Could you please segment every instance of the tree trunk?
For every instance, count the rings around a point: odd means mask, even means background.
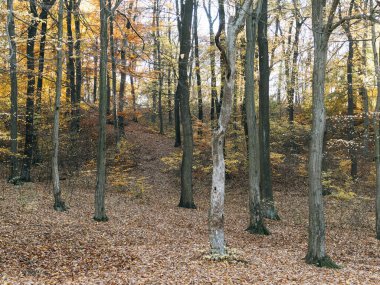
[[[79,7],[82,0],[75,0],[74,5],[74,15],[75,37],[74,49],[75,51],[75,93],[74,112],[74,116],[73,120],[74,122],[73,131],[78,132],[80,128],[80,105],[82,94],[81,96],[82,80],[82,72],[81,49],[81,42],[80,19],[80,14]]]
[[[107,26],[107,21],[108,15],[106,7],[106,0],[100,0],[100,73],[99,80],[100,78],[99,93],[99,135],[97,155],[97,182],[95,196],[95,211],[94,220],[99,221],[108,221],[105,210],[105,195],[106,173],[106,131],[107,91],[107,47],[108,43]]]
[[[194,44],[195,66],[196,80],[198,100],[197,99],[198,111],[198,120],[203,123],[203,108],[202,95],[201,82],[200,65],[199,52],[198,31],[198,1],[194,1],[194,26],[193,30]],[[202,134],[202,125],[199,125],[197,132],[198,132],[198,136]]]
[[[133,74],[131,73],[129,74],[130,80],[131,90],[133,109],[134,114],[133,117],[133,121],[136,122],[138,121],[137,116],[136,102],[136,98],[134,82]]]
[[[10,130],[11,136],[11,154],[12,152],[11,160],[9,181],[13,183],[18,183],[19,177],[19,171],[17,154],[18,152],[18,126],[17,122],[18,118],[18,92],[17,69],[17,49],[15,37],[15,29],[13,4],[13,0],[7,0],[7,8],[8,12],[7,17],[7,32],[9,49],[10,59],[10,70],[11,92],[11,96],[10,100],[11,106],[10,112],[11,116]]]
[[[98,39],[95,39],[95,44],[94,67],[94,71],[93,88],[93,102],[94,104],[97,100],[97,88],[98,70]]]
[[[216,38],[216,43],[223,57],[226,70],[224,81],[224,97],[222,102],[222,106],[217,128],[214,130],[212,140],[212,152],[213,168],[212,181],[211,198],[209,216],[209,235],[212,253],[218,255],[222,255],[226,254],[224,232],[224,205],[225,183],[224,140],[225,134],[230,118],[231,114],[235,83],[236,63],[236,40],[238,33],[245,21],[246,13],[251,7],[252,1],[250,0],[244,2],[240,9],[236,9],[236,14],[234,18],[231,17],[229,22],[226,43],[226,48],[220,43],[220,37],[225,26],[224,17],[224,2],[219,0],[219,15],[220,19],[219,28]]]
[[[177,88],[177,93],[180,99],[181,118],[181,122],[183,133],[183,150],[181,170],[181,199],[180,197],[179,207],[188,208],[196,208],[193,200],[192,177],[193,151],[193,134],[189,101],[189,86],[187,70],[191,45],[190,39],[191,37],[192,15],[193,9],[193,0],[186,0],[184,6],[183,15],[181,25],[180,52],[178,69],[179,71],[179,76]]]
[[[375,23],[372,23],[371,27],[372,45],[372,49],[374,57],[375,74],[376,78],[377,96],[376,105],[374,114],[373,119],[373,123],[375,138],[375,157],[376,179],[376,222],[375,220],[376,226],[376,238],[380,241],[380,121],[379,117],[380,107],[380,69],[379,56],[377,48],[376,41],[377,35],[376,37]],[[373,8],[373,2],[374,1],[370,0],[370,10],[374,9]]]
[[[259,157],[260,153],[258,131],[256,120],[255,102],[254,73],[254,56],[255,52],[257,23],[260,18],[262,0],[259,0],[255,13],[247,15],[246,24],[246,37],[247,41],[246,50],[245,73],[245,89],[247,125],[248,135],[248,142],[247,146],[248,150],[249,178],[249,207],[250,219],[247,230],[251,233],[268,235],[269,231],[265,227],[261,211],[260,190],[260,164]]]
[[[124,35],[123,37],[121,51],[120,50],[121,59],[120,80],[119,98],[118,123],[118,130],[119,128],[118,136],[118,140],[119,142],[122,137],[125,137],[124,122],[124,97],[126,81],[126,70],[127,66],[126,57],[127,39],[127,35]]]
[[[211,0],[209,0],[208,3],[208,7],[206,7],[205,1],[204,4],[204,9],[206,13],[209,25],[210,46],[209,49],[210,62],[211,80],[211,103],[210,118],[212,124],[215,119],[217,101],[217,97],[216,76],[216,66],[215,43],[213,26],[214,22],[212,18],[211,11]]]
[[[55,102],[54,116],[53,133],[53,146],[52,165],[53,187],[54,202],[54,206],[53,206],[56,211],[65,211],[66,207],[64,202],[61,197],[61,191],[59,181],[58,157],[59,155],[59,124],[60,102],[62,86],[62,73],[63,55],[62,48],[63,26],[63,0],[59,0],[58,23],[58,35],[57,58],[57,70]]]
[[[31,178],[30,174],[33,154],[33,139],[34,117],[34,102],[35,80],[35,58],[34,54],[35,46],[35,39],[37,31],[38,23],[38,16],[36,4],[35,0],[29,0],[30,12],[33,16],[31,22],[28,27],[27,32],[28,37],[27,40],[27,47],[26,51],[27,57],[27,87],[26,110],[26,121],[25,136],[24,157],[21,172],[21,180],[25,182],[30,182]]]
[[[160,134],[164,134],[163,120],[162,101],[163,78],[162,65],[161,56],[161,52],[160,31],[160,25],[159,21],[160,21],[159,0],[156,0],[156,5],[157,5],[155,21],[156,30],[155,41],[157,54],[157,67],[159,79],[158,77],[159,84],[158,87],[158,105],[159,125]]]
[[[268,7],[268,0],[263,0],[262,7],[262,12],[258,26],[259,66],[260,77],[259,86],[259,124],[260,146],[260,165],[261,163],[260,172],[261,191],[263,206],[263,213],[264,217],[275,220],[280,219],[275,208],[272,187],[270,153],[270,133],[269,110],[269,57],[268,50],[267,29]]]
[[[114,39],[114,28],[113,24],[114,20],[114,16],[110,14],[109,21],[109,34],[110,47],[111,61],[112,83],[112,89],[113,107],[112,111],[114,131],[117,138],[118,128],[117,105],[117,94],[116,85],[117,87],[116,68],[115,48]],[[108,5],[110,11],[112,8],[112,0],[108,0]]]
[[[309,153],[309,163],[308,167],[309,183],[309,228],[308,251],[305,259],[307,263],[316,265],[322,267],[330,267],[335,268],[338,266],[326,255],[325,224],[324,211],[321,180],[322,176],[321,174],[323,141],[326,122],[326,116],[324,102],[325,79],[328,45],[328,41],[331,31],[332,20],[338,3],[335,0],[330,12],[328,23],[324,24],[326,4],[323,0],[317,0],[312,2],[312,22],[314,42],[314,63],[313,67],[312,100],[312,124],[311,139]]]
[[[67,75],[68,87],[66,91],[66,98],[70,98],[71,106],[71,117],[70,128],[72,132],[77,132],[76,123],[76,107],[75,72],[74,49],[73,35],[72,28],[73,1],[74,0],[65,0],[66,4],[67,16],[66,15],[67,35],[68,58],[67,61]]]

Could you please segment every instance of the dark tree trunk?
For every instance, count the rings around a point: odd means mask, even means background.
[[[106,73],[106,86],[107,84],[106,91],[107,96],[106,99],[106,114],[107,116],[111,115],[111,82],[109,72],[107,68]],[[108,66],[107,67],[108,69]]]
[[[75,37],[74,49],[75,51],[75,97],[73,117],[73,131],[78,133],[80,126],[80,105],[81,99],[82,77],[82,72],[81,49],[81,42],[80,19],[80,14],[79,7],[82,0],[74,0],[74,15]]]
[[[161,53],[160,31],[160,25],[159,20],[160,22],[159,0],[156,0],[156,6],[157,4],[156,11],[155,23],[156,29],[155,39],[156,51],[157,60],[158,80],[158,104],[159,126],[160,134],[164,133],[163,121],[162,100],[163,78],[163,73],[161,69],[162,68]]]
[[[18,92],[17,69],[17,49],[15,37],[16,37],[15,31],[15,27],[13,11],[13,0],[7,0],[7,8],[8,12],[7,17],[7,31],[9,48],[10,60],[10,69],[11,91],[11,99],[10,97],[11,107],[10,111],[11,117],[10,129],[11,137],[11,160],[9,181],[13,183],[17,183],[19,178],[19,171],[17,154],[18,152],[18,126],[17,122],[18,118]]]
[[[181,126],[180,105],[180,95],[178,87],[177,87],[175,92],[174,107],[175,132],[175,142],[174,147],[178,147],[181,146]],[[182,28],[181,30],[182,22],[183,4],[183,0],[179,3],[178,4],[178,0],[175,1],[176,5],[177,23],[179,38],[180,40],[182,37],[181,32],[182,34]]]
[[[181,117],[181,121],[183,133],[183,152],[181,170],[181,195],[179,207],[190,208],[196,208],[193,200],[192,177],[193,151],[193,134],[189,101],[189,86],[187,70],[188,67],[189,55],[191,47],[191,31],[193,7],[193,0],[185,0],[181,25],[180,52],[178,68],[179,72],[179,76],[177,88],[177,93],[180,99]]]
[[[245,88],[246,108],[248,135],[248,147],[249,181],[249,205],[250,221],[247,230],[252,233],[266,235],[270,233],[265,226],[261,211],[260,190],[260,163],[259,159],[260,149],[258,131],[256,120],[255,102],[254,73],[254,61],[256,33],[261,7],[259,6],[254,14],[248,14],[246,21],[246,36],[247,40],[245,68]],[[262,2],[259,0],[259,4]]]
[[[107,23],[108,15],[106,7],[106,0],[100,0],[100,73],[99,80],[100,78],[99,93],[99,134],[97,156],[97,182],[95,196],[95,209],[94,220],[99,221],[108,221],[105,210],[105,195],[106,173],[106,135],[107,95],[107,48],[108,44]]]
[[[221,54],[220,59],[220,72],[221,76],[220,87],[220,92],[219,101],[217,98],[216,110],[217,118],[219,118],[221,110],[224,94],[224,87],[225,81],[224,79],[226,75],[225,64],[223,56]],[[225,22],[225,17],[224,6],[219,4],[220,9],[224,9],[222,13],[219,12],[219,21],[226,23]],[[225,34],[225,30],[223,30],[220,36],[220,40],[222,44],[225,42],[226,35]],[[224,0],[218,0],[220,2]]]
[[[268,50],[267,29],[268,7],[268,0],[263,0],[262,7],[262,12],[258,26],[259,66],[260,77],[259,86],[259,126],[260,150],[260,165],[261,197],[263,204],[263,208],[262,208],[264,217],[271,219],[278,220],[279,217],[275,208],[272,187],[270,153],[270,133],[269,110],[269,57]]]
[[[35,58],[34,54],[35,46],[35,39],[37,31],[38,23],[38,16],[36,4],[35,0],[29,0],[30,13],[34,16],[31,22],[28,27],[27,32],[28,37],[27,40],[27,47],[26,51],[27,57],[27,87],[26,110],[26,121],[25,136],[24,157],[21,172],[21,180],[25,182],[30,182],[31,178],[30,174],[33,154],[33,145],[34,111],[34,102],[35,80]]]
[[[203,122],[203,108],[202,95],[201,84],[200,65],[199,52],[198,31],[198,1],[194,2],[194,26],[193,30],[194,44],[195,66],[196,75],[197,83],[197,92],[198,96],[197,100],[198,110],[198,120],[202,122]],[[202,133],[202,125],[199,125],[198,132],[199,135],[203,134]]]
[[[133,117],[133,121],[136,122],[138,121],[137,116],[136,99],[135,89],[134,82],[134,78],[132,73],[131,72],[129,76],[130,78],[131,92],[132,98],[133,110],[134,114]]]

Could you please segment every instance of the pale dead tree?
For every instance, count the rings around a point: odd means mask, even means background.
[[[212,151],[213,169],[212,180],[211,199],[209,215],[209,235],[212,253],[218,255],[222,255],[226,254],[224,233],[224,206],[225,184],[225,165],[223,149],[226,130],[230,119],[231,114],[235,83],[236,63],[236,39],[239,32],[244,24],[247,13],[251,8],[252,0],[245,0],[243,4],[235,10],[235,16],[231,16],[228,23],[226,42],[224,47],[219,40],[225,25],[224,21],[220,21],[219,25],[219,29],[216,35],[216,44],[224,59],[226,70],[224,81],[224,96],[221,110],[217,126],[213,133],[212,142]],[[224,0],[219,0],[219,15],[220,19],[224,19]]]

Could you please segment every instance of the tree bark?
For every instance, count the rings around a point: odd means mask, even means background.
[[[202,93],[201,82],[200,65],[199,50],[198,29],[198,1],[194,1],[194,26],[193,30],[194,44],[195,66],[196,80],[197,90],[198,120],[203,123],[203,110]],[[197,131],[199,136],[202,134],[202,126],[200,123]]]
[[[10,170],[9,181],[13,183],[18,183],[19,177],[19,168],[17,155],[18,151],[18,126],[17,122],[18,118],[18,91],[17,68],[17,47],[15,37],[16,37],[15,30],[13,3],[13,0],[7,0],[7,7],[8,11],[7,18],[7,32],[9,49],[10,61],[10,73],[11,89],[10,104],[11,102],[10,114],[11,124],[10,122],[11,144],[11,161]]]
[[[63,0],[59,0],[58,21],[58,35],[57,58],[57,74],[55,92],[56,90],[55,99],[54,119],[53,130],[53,146],[52,165],[53,187],[54,202],[54,206],[53,206],[56,211],[65,211],[66,209],[65,203],[61,196],[61,191],[59,181],[59,170],[58,166],[59,146],[59,124],[60,102],[62,87],[62,73],[63,55],[62,48],[63,26]]]
[[[255,12],[248,15],[246,21],[246,36],[247,42],[246,49],[245,72],[245,88],[246,108],[248,139],[247,150],[248,148],[249,182],[249,208],[250,218],[249,225],[247,229],[250,233],[261,234],[267,235],[269,232],[264,224],[264,222],[261,211],[260,190],[260,163],[259,158],[260,152],[258,131],[256,119],[255,102],[254,69],[254,59],[256,40],[257,23],[260,18],[262,0],[259,0]]]
[[[260,154],[260,165],[261,163],[260,171],[261,191],[263,206],[262,210],[264,217],[275,220],[280,219],[275,208],[273,195],[271,174],[270,151],[270,133],[269,110],[269,55],[268,50],[267,29],[268,7],[268,0],[263,0],[262,7],[262,12],[258,26],[258,37],[259,59],[259,70],[260,74],[259,89],[259,116]]]
[[[33,18],[27,29],[27,47],[26,51],[27,57],[27,87],[26,110],[26,121],[25,136],[24,157],[21,172],[21,180],[25,182],[30,182],[31,178],[30,174],[33,154],[33,145],[34,111],[34,102],[35,80],[35,58],[34,54],[35,46],[35,39],[37,31],[38,23],[38,17],[37,8],[35,0],[29,0],[30,13],[33,15]]]
[[[74,122],[73,129],[74,132],[79,132],[80,126],[80,105],[82,94],[81,96],[82,80],[82,71],[81,48],[81,42],[80,19],[80,13],[79,9],[81,0],[74,0],[74,9],[73,13],[74,17],[75,37],[74,49],[75,51],[75,95],[74,100],[75,100],[74,104],[73,121]]]
[[[94,70],[93,87],[93,102],[94,104],[97,100],[97,89],[98,71],[98,40],[96,37],[95,41],[95,45],[94,66]]]
[[[113,24],[114,20],[114,16],[111,14],[109,18],[109,41],[111,58],[111,62],[112,84],[112,89],[113,107],[112,111],[114,131],[117,138],[118,127],[117,106],[117,94],[116,85],[117,87],[116,68],[115,48],[114,37],[114,26]],[[108,0],[108,5],[110,12],[112,8],[112,0]]]
[[[100,0],[100,73],[99,80],[100,78],[99,87],[99,134],[97,156],[97,182],[95,196],[95,211],[94,220],[99,221],[108,221],[105,210],[105,195],[106,173],[106,128],[107,94],[107,48],[108,44],[107,25],[107,21],[108,15],[106,7],[106,0]]]
[[[127,35],[124,35],[122,40],[122,44],[120,52],[121,59],[120,80],[119,96],[118,125],[119,132],[118,133],[118,140],[119,142],[122,137],[125,137],[124,122],[124,97],[126,81],[126,70],[127,66],[126,55],[127,39]]]
[[[160,21],[159,0],[156,0],[157,4],[157,7],[155,21],[156,31],[155,40],[157,55],[157,61],[158,79],[159,83],[158,88],[158,104],[159,126],[159,130],[160,134],[164,134],[163,118],[162,103],[162,98],[163,80],[162,63],[161,56],[161,52],[160,31],[160,25],[159,21]]]
[[[312,3],[312,22],[314,42],[314,63],[313,67],[312,100],[312,126],[308,168],[309,180],[309,228],[308,251],[305,259],[307,263],[316,265],[322,267],[330,267],[335,268],[338,266],[326,255],[325,224],[321,177],[322,178],[321,174],[323,141],[326,122],[326,116],[324,102],[325,80],[326,66],[329,35],[330,37],[332,23],[339,0],[334,0],[328,18],[327,23],[325,23],[326,1],[320,0],[314,0]]]
[[[179,76],[177,88],[177,93],[180,99],[181,118],[181,122],[183,133],[183,151],[181,169],[181,196],[179,204],[179,207],[188,208],[196,208],[193,200],[192,177],[193,151],[193,133],[190,110],[189,97],[189,86],[187,70],[191,45],[190,39],[191,37],[192,15],[193,11],[193,0],[185,0],[181,25],[180,52],[178,68],[179,72]]]
[[[175,142],[174,147],[178,147],[181,146],[181,131],[180,100],[180,96],[179,89],[177,88],[175,93],[174,106],[174,110],[175,130]],[[177,24],[179,39],[183,38],[182,37],[181,32],[182,34],[182,28],[181,30],[182,22],[183,2],[183,0],[179,0],[182,2],[180,3],[176,0],[175,2],[176,6]]]
[[[211,80],[210,85],[211,83],[211,102],[210,119],[212,124],[215,119],[217,101],[216,72],[216,64],[215,45],[214,32],[213,28],[214,20],[212,19],[211,10],[211,0],[208,1],[208,4],[207,8],[205,2],[203,3],[204,9],[206,13],[209,25],[209,33],[210,39],[209,50],[210,62]]]
[[[377,49],[376,38],[377,38],[376,34],[375,23],[372,23],[371,27],[372,49],[374,58],[375,74],[376,78],[377,96],[376,105],[374,114],[373,119],[373,123],[375,139],[375,157],[376,179],[376,206],[375,204],[376,210],[376,219],[375,223],[376,231],[376,238],[380,241],[380,121],[379,117],[380,107],[380,71],[379,54]],[[373,0],[370,0],[370,10],[374,9],[373,8]]]
[[[224,20],[224,2],[219,0],[219,15],[220,19],[219,28],[216,38],[216,43],[223,57],[226,70],[224,81],[224,95],[220,116],[219,116],[217,128],[214,130],[212,140],[212,155],[213,165],[212,184],[209,217],[209,236],[211,247],[211,253],[218,255],[222,255],[226,254],[224,232],[224,205],[225,183],[224,140],[226,130],[230,119],[235,85],[236,61],[236,40],[238,33],[245,21],[246,13],[251,7],[252,1],[247,0],[242,4],[241,8],[236,10],[235,17],[231,17],[228,26],[226,44],[226,48],[221,44],[220,37],[225,25]]]

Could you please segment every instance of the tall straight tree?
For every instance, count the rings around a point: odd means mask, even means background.
[[[375,23],[372,23],[371,28],[372,49],[374,58],[375,74],[376,78],[377,96],[376,105],[374,114],[373,119],[373,124],[375,136],[375,157],[376,179],[376,206],[375,204],[376,210],[376,219],[375,223],[376,231],[376,238],[380,241],[380,121],[379,117],[380,111],[380,68],[379,55],[376,42],[377,35],[376,34]],[[373,9],[373,0],[370,0],[370,6],[371,12]]]
[[[181,126],[180,105],[180,95],[178,87],[177,86],[175,94],[174,109],[175,131],[175,142],[174,147],[178,147],[182,145],[181,136]],[[179,39],[183,38],[182,37],[182,33],[183,9],[183,0],[177,0],[175,1],[176,11],[177,24]]]
[[[7,17],[7,31],[8,41],[10,60],[10,70],[11,92],[11,96],[10,100],[11,104],[10,114],[11,124],[10,122],[11,144],[11,154],[12,152],[11,161],[9,181],[15,183],[16,183],[19,177],[18,160],[17,156],[18,148],[18,128],[17,124],[18,116],[18,92],[17,69],[17,47],[15,37],[16,37],[15,30],[13,3],[13,0],[7,0],[7,8],[8,12]]]
[[[111,60],[112,88],[113,107],[112,111],[113,119],[113,124],[116,137],[119,135],[117,135],[118,129],[117,108],[117,92],[116,88],[117,84],[116,71],[116,62],[115,51],[114,30],[114,16],[111,14],[109,18],[109,40],[110,50]],[[108,9],[111,10],[112,6],[112,0],[108,0]]]
[[[53,143],[52,168],[53,188],[54,202],[54,206],[53,206],[56,211],[65,211],[66,207],[64,202],[61,196],[61,191],[59,181],[59,170],[58,166],[59,146],[59,125],[60,103],[62,87],[62,73],[63,55],[62,48],[63,26],[63,0],[59,0],[58,5],[59,5],[58,12],[58,34],[57,57],[57,72],[56,83],[55,92],[56,90],[55,99],[54,117],[53,132],[53,137],[52,135]]]
[[[255,12],[248,14],[246,21],[246,36],[247,42],[246,46],[245,77],[246,119],[248,135],[248,142],[247,146],[248,150],[249,178],[249,205],[250,221],[247,230],[252,233],[266,235],[270,233],[265,227],[261,211],[260,190],[260,160],[259,162],[260,149],[257,124],[256,122],[255,99],[254,72],[254,61],[256,38],[257,24],[259,20],[262,6],[262,0],[259,0],[256,7]]]
[[[351,26],[350,21],[346,21],[342,26],[346,34],[348,41],[349,49],[348,47],[347,68],[347,114],[348,118],[347,139],[350,142],[349,147],[349,152],[351,163],[351,176],[354,180],[357,176],[357,157],[354,142],[354,111],[355,107],[354,98],[353,81],[354,47],[354,41],[353,36],[351,30]],[[352,12],[355,2],[354,0],[351,0],[349,8],[349,16],[352,16]]]
[[[106,165],[106,125],[107,103],[107,64],[108,60],[107,53],[108,42],[107,23],[108,15],[106,5],[106,0],[100,0],[100,64],[99,87],[99,133],[97,155],[97,180],[95,196],[95,211],[94,220],[99,221],[107,221],[108,219],[105,210],[105,201]]]
[[[118,140],[119,142],[121,138],[125,136],[124,123],[124,118],[123,114],[124,108],[124,97],[126,81],[126,72],[127,64],[126,57],[127,39],[127,35],[125,34],[123,35],[122,44],[120,49],[121,63],[120,61],[121,66],[120,71],[120,82],[119,95],[119,99],[118,128]]]
[[[34,107],[35,76],[35,40],[39,21],[38,20],[39,16],[37,10],[37,5],[35,0],[29,0],[29,11],[32,16],[32,18],[27,29],[27,46],[26,50],[27,60],[27,87],[26,110],[25,142],[24,149],[24,157],[21,170],[21,180],[26,182],[30,182],[31,178],[30,174],[33,154],[33,149]]]
[[[181,122],[183,134],[183,151],[181,169],[181,195],[179,205],[179,207],[190,208],[196,208],[193,200],[192,177],[193,151],[193,133],[190,109],[189,97],[190,93],[189,88],[188,75],[187,71],[188,67],[189,55],[191,47],[191,32],[193,8],[193,0],[185,0],[183,7],[182,14],[180,40],[180,53],[178,61],[179,79],[178,77],[177,92],[180,98]]]
[[[80,14],[80,8],[81,0],[74,0],[74,8],[73,12],[74,18],[75,42],[74,41],[75,64],[75,84],[74,107],[74,116],[73,121],[74,119],[73,131],[78,132],[80,127],[80,105],[82,94],[81,96],[82,82],[82,70],[81,47],[81,41]]]
[[[99,133],[97,155],[97,181],[95,195],[95,208],[94,221],[108,221],[105,209],[105,195],[106,173],[106,126],[107,104],[107,66],[108,58],[107,54],[108,44],[108,31],[107,33],[108,19],[109,15],[113,15],[122,0],[118,0],[113,7],[108,10],[106,6],[106,0],[100,0],[100,63],[99,86]]]
[[[206,5],[205,0],[203,3],[204,9],[207,16],[208,21],[209,25],[209,33],[210,39],[209,48],[210,64],[211,80],[210,85],[211,83],[211,105],[210,118],[211,122],[213,122],[215,118],[217,101],[217,97],[216,76],[216,64],[215,45],[215,41],[214,34],[213,25],[216,19],[212,19],[211,8],[211,0],[209,0],[207,6]]]
[[[155,35],[156,55],[157,59],[158,81],[158,104],[159,126],[160,134],[164,134],[163,119],[162,100],[163,80],[162,63],[161,54],[161,50],[160,29],[160,6],[159,8],[160,3],[159,0],[156,0],[157,10],[156,8],[155,26],[156,28]]]
[[[262,11],[259,23],[258,24],[258,38],[259,60],[259,71],[260,75],[259,88],[259,126],[260,150],[260,164],[261,198],[263,202],[263,207],[262,209],[264,217],[275,220],[280,219],[275,208],[273,195],[271,174],[270,151],[270,133],[269,110],[269,75],[270,71],[269,66],[269,58],[267,34],[268,8],[268,0],[263,0],[262,7]]]
[[[197,91],[198,119],[201,122],[203,122],[203,108],[201,82],[200,60],[199,55],[199,49],[198,28],[198,1],[196,0],[194,3],[194,24],[193,31],[194,45],[195,65],[196,81]],[[202,126],[200,125],[198,129],[199,136],[202,132]]]
[[[314,58],[312,88],[312,129],[309,153],[309,163],[308,167],[309,183],[309,228],[308,251],[305,259],[307,263],[323,267],[338,267],[329,257],[326,252],[325,225],[321,177],[323,140],[326,122],[326,116],[324,102],[325,80],[328,45],[329,38],[335,26],[333,22],[336,10],[340,0],[334,0],[327,14],[326,0],[312,0],[312,21],[314,44]]]
[[[243,4],[236,9],[235,16],[230,18],[228,25],[227,35],[225,44],[221,44],[220,37],[225,26],[224,18],[224,1],[219,0],[219,28],[216,37],[216,44],[222,55],[226,71],[224,79],[224,97],[222,103],[221,112],[218,120],[218,124],[213,133],[212,140],[212,155],[213,165],[212,184],[209,217],[209,236],[212,254],[223,255],[226,253],[225,245],[224,226],[224,207],[225,183],[224,139],[226,131],[231,115],[235,84],[236,64],[236,40],[238,33],[244,24],[247,12],[251,8],[252,0],[245,0]]]

